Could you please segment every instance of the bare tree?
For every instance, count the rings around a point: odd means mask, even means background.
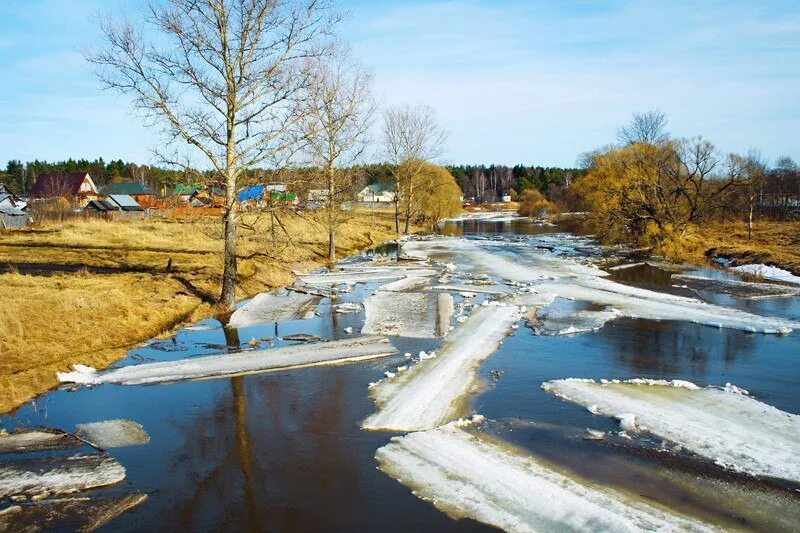
[[[344,220],[342,208],[344,203],[352,199],[359,175],[354,167],[363,154],[368,142],[368,132],[375,109],[375,104],[371,93],[372,75],[363,65],[353,59],[346,48],[339,46],[330,58],[321,58],[312,62],[309,89],[309,108],[304,124],[309,158],[312,166],[319,170],[319,180],[325,189],[324,202],[328,235],[328,260],[331,265],[336,262],[336,230]]]
[[[668,123],[666,115],[659,110],[656,109],[641,113],[634,113],[631,122],[627,125],[620,128],[617,133],[617,137],[619,142],[625,145],[637,143],[644,143],[656,145],[663,144],[669,140],[669,134],[666,128]]]
[[[443,154],[448,134],[437,123],[435,110],[426,104],[403,104],[384,111],[383,144],[385,155],[392,166],[395,188],[395,215],[396,231],[400,232],[400,204],[403,203],[405,212],[405,233],[409,232],[414,202],[414,179],[423,169],[425,165]]]
[[[132,96],[134,105],[151,124],[162,127],[168,144],[185,143],[194,149],[226,184],[226,199],[224,213],[224,265],[219,305],[223,314],[234,311],[237,273],[237,186],[240,176],[248,168],[284,160],[297,146],[296,130],[302,117],[300,102],[308,75],[304,68],[306,60],[324,53],[323,41],[339,17],[330,9],[329,0],[169,0],[151,4],[145,17],[146,30],[126,20],[101,22],[106,44],[104,48],[88,56],[105,86]],[[160,151],[167,162],[175,162]]]
[[[750,149],[741,162],[746,178],[745,183],[747,192],[746,196],[747,202],[748,232],[748,240],[752,239],[752,234],[754,226],[754,218],[756,207],[760,204],[767,172],[767,164],[760,152],[755,149]]]

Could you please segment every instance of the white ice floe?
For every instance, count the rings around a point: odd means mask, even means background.
[[[454,292],[461,294],[465,293],[469,293],[473,296],[478,293],[482,294],[497,295],[501,296],[510,294],[514,292],[512,288],[504,286],[484,286],[460,284],[442,284],[433,286],[434,291],[435,290]]]
[[[76,428],[81,436],[96,446],[106,449],[110,448],[123,447],[135,445],[149,444],[150,438],[141,425],[133,421],[121,419],[116,419],[89,423],[77,424]]]
[[[381,281],[389,281],[404,278],[409,273],[405,269],[393,268],[376,268],[369,269],[313,274],[301,278],[299,281],[306,285],[327,285],[345,283],[363,283]]]
[[[117,460],[105,455],[83,455],[65,458],[61,457],[28,460],[0,465],[0,499],[15,495],[35,495],[43,493],[64,494],[113,484],[122,481],[125,477],[125,469]]]
[[[623,317],[659,320],[687,321],[715,327],[737,329],[745,331],[775,334],[789,333],[793,329],[800,326],[797,322],[777,317],[765,317],[717,305],[707,303],[697,299],[662,293],[630,286],[605,279],[595,277],[579,279],[572,282],[548,283],[536,286],[540,293],[552,293],[559,297],[594,303],[600,305],[613,307]]]
[[[453,518],[470,518],[511,532],[578,531],[592,532],[599,531],[629,532],[640,531],[713,531],[713,526],[653,506],[633,496],[568,477],[535,458],[498,441],[470,433],[451,423],[440,428],[393,438],[390,443],[375,452],[381,470],[413,490],[416,496],[429,502]]]
[[[361,333],[392,335],[407,337],[428,338],[440,337],[445,335],[451,317],[454,311],[453,298],[448,294],[443,294],[412,292],[390,292],[381,290],[367,298],[364,303],[366,317]]]
[[[754,275],[762,278],[776,280],[796,284],[800,284],[800,276],[793,275],[792,273],[784,269],[772,266],[760,264],[748,264],[734,267],[731,269],[737,272],[747,274]]]
[[[342,303],[333,305],[332,308],[334,312],[341,314],[356,313],[362,311],[362,305],[356,302],[344,302]]]
[[[433,428],[464,415],[466,410],[464,396],[475,387],[477,379],[476,370],[480,363],[494,352],[510,330],[511,325],[520,319],[520,314],[517,306],[489,306],[476,309],[465,322],[458,325],[448,336],[434,358],[427,358],[420,354],[420,362],[391,381],[383,382],[370,390],[379,410],[367,418],[363,424],[364,429],[409,431]]]
[[[51,449],[75,446],[82,444],[80,440],[69,434],[63,431],[46,429],[37,429],[35,430],[24,430],[11,433],[4,433],[0,434],[0,453],[13,452],[20,452]]]
[[[268,372],[314,366],[339,364],[376,358],[395,354],[397,351],[385,337],[366,336],[352,339],[296,345],[280,348],[193,358],[128,366],[101,372],[88,373],[79,371],[58,374],[59,381],[86,384],[96,384],[113,383],[131,385],[167,382],[191,379],[213,378],[252,373]]]
[[[284,295],[273,293],[261,293],[233,313],[228,325],[234,328],[241,328],[265,323],[280,322],[293,319],[306,319],[312,317],[320,300],[318,296],[290,292]]]
[[[728,279],[720,279],[691,275],[673,274],[672,280],[680,282],[686,287],[696,290],[703,290],[732,295],[737,298],[754,300],[781,297],[790,297],[800,295],[800,287],[771,283],[762,283]]]
[[[598,311],[580,310],[544,309],[537,312],[535,318],[529,318],[528,323],[537,335],[545,335],[543,336],[573,334],[598,330],[608,322],[618,317],[620,313],[615,309]]]
[[[800,482],[800,416],[784,412],[742,394],[736,394],[716,388],[700,388],[691,383],[683,381],[639,380],[595,382],[582,380],[557,380],[543,383],[544,389],[565,399],[587,407],[594,406],[594,413],[620,419],[623,423],[622,428],[628,432],[641,428],[720,465],[755,475],[786,479],[795,482]]]

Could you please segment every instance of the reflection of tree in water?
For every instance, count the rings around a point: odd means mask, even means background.
[[[173,511],[163,522],[193,529],[214,524],[225,529],[244,530],[305,530],[319,526],[334,516],[346,522],[348,513],[355,513],[354,501],[362,490],[356,461],[358,456],[353,435],[356,421],[344,421],[344,412],[348,389],[363,396],[363,383],[348,383],[347,368],[331,367],[291,372],[231,378],[231,396],[221,398],[211,412],[201,413],[177,425],[185,440],[179,452],[173,459],[169,474],[181,478],[185,493],[173,495]],[[226,332],[228,343],[238,345],[238,334]]]
[[[754,336],[731,330],[720,330],[690,323],[664,322],[645,320],[630,320],[620,319],[599,331],[596,338],[612,345],[614,357],[618,364],[629,368],[632,374],[639,375],[661,376],[671,378],[682,375],[703,376],[707,374],[709,365],[720,359],[727,365],[733,363],[752,352]]]

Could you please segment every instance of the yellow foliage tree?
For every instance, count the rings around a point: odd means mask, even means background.
[[[527,189],[522,192],[518,199],[520,203],[518,210],[519,214],[523,216],[539,218],[549,212],[553,212],[553,205],[543,196],[539,190],[535,189]]]
[[[415,192],[410,205],[405,202],[405,198],[400,197],[404,207],[416,223],[427,224],[434,224],[439,220],[456,215],[461,212],[461,199],[463,194],[454,177],[446,168],[424,162],[421,169],[414,177],[413,188]]]

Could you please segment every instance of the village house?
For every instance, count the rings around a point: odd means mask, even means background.
[[[120,182],[118,183],[111,183],[106,185],[100,189],[100,193],[105,196],[114,195],[127,195],[132,197],[138,205],[144,208],[153,207],[157,206],[157,197],[156,192],[146,185],[136,182]]]
[[[373,183],[375,184],[368,185],[357,194],[357,199],[359,202],[382,203],[389,203],[395,201],[395,192],[393,184],[381,183]]]
[[[99,193],[90,175],[84,172],[78,173],[49,173],[40,175],[35,182],[31,191],[31,197],[38,200],[51,199],[65,199],[70,202],[84,206],[91,200],[99,200]]]

